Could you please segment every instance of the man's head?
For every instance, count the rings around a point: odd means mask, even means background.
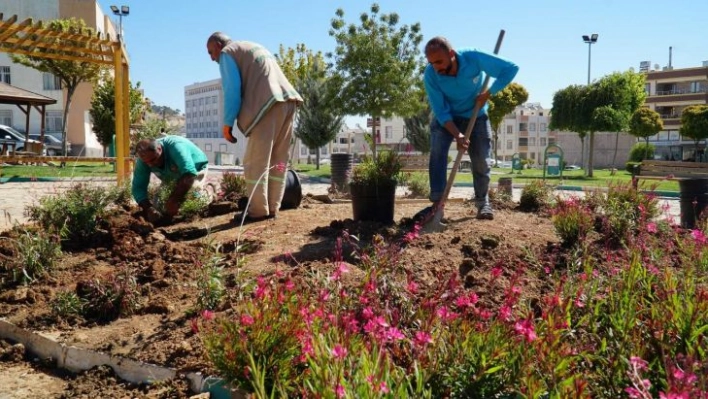
[[[455,53],[449,41],[445,38],[441,36],[437,36],[428,41],[425,47],[425,55],[428,61],[438,74],[447,75],[455,74],[457,70],[457,62]]]
[[[212,61],[216,62],[218,63],[222,49],[231,42],[231,39],[225,34],[221,32],[214,32],[209,38],[207,42],[207,49]]]
[[[163,166],[164,162],[163,151],[162,147],[160,143],[153,139],[143,139],[137,143],[136,148],[136,153],[142,162],[151,167],[159,167]]]

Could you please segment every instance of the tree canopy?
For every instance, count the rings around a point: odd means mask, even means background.
[[[612,73],[587,86],[572,85],[555,93],[553,101],[551,123],[551,129],[571,131],[581,133],[581,140],[587,133],[590,138],[586,174],[589,178],[593,176],[593,161],[594,133],[600,131],[618,132],[627,130],[631,115],[643,104],[647,94],[644,89],[645,75],[631,71]]]
[[[285,76],[293,85],[298,86],[299,82],[307,80],[312,74],[316,67],[320,78],[324,78],[327,72],[325,60],[321,52],[314,52],[307,48],[305,44],[297,44],[295,48],[288,47],[287,49],[281,44],[279,48],[279,53],[275,56],[278,63]]]
[[[103,78],[102,82],[95,86],[91,101],[91,109],[89,110],[93,123],[93,130],[100,144],[105,147],[109,146],[115,133],[115,82],[114,78],[106,73]],[[145,104],[140,88],[140,81],[135,86],[131,83],[129,87],[129,120],[132,125],[141,119]]]
[[[494,155],[494,159],[497,160],[498,138],[500,125],[506,115],[514,111],[517,106],[525,103],[528,99],[528,91],[521,85],[514,81],[502,90],[491,96],[488,102],[488,114],[490,123],[493,131]]]
[[[647,159],[649,148],[649,138],[663,130],[663,122],[659,114],[655,111],[645,107],[641,107],[635,111],[630,120],[629,125],[629,133],[638,138],[643,138],[645,141],[645,153],[643,159]]]
[[[359,18],[359,24],[347,24],[344,19],[345,13],[341,8],[337,10],[331,24],[330,34],[336,41],[335,51],[329,55],[335,67],[335,78],[341,81],[341,94],[338,98],[344,110],[353,115],[368,115],[374,120],[379,117],[408,116],[418,111],[422,105],[420,97],[416,95],[422,83],[423,59],[419,46],[422,40],[421,27],[419,23],[399,25],[400,19],[397,13],[381,14],[379,5],[375,3],[371,7],[369,13],[362,13]],[[372,128],[372,136],[375,137],[376,124]],[[374,145],[371,150],[376,151]]]
[[[64,104],[62,134],[63,148],[67,149],[67,119],[74,93],[80,83],[85,82],[95,82],[106,67],[100,64],[84,61],[62,60],[41,57],[42,54],[50,53],[68,55],[73,55],[73,53],[61,50],[70,39],[65,39],[58,37],[44,39],[44,41],[54,46],[35,47],[33,51],[38,55],[11,54],[10,56],[13,62],[35,69],[41,72],[50,73],[62,81],[62,85],[66,90],[66,100]],[[82,19],[72,18],[68,19],[58,19],[49,22],[47,28],[59,32],[80,31],[85,32],[89,35],[93,34],[92,30],[88,28]],[[71,45],[75,45],[79,42],[72,41]],[[64,149],[63,154],[67,154]]]
[[[696,147],[696,151],[698,151],[698,143],[700,140],[708,138],[708,105],[691,105],[684,109],[681,116],[681,126],[679,132],[682,136],[693,139]]]

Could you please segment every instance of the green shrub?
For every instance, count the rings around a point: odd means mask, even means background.
[[[11,272],[14,282],[20,282],[26,284],[35,281],[36,279],[46,275],[54,268],[57,260],[62,255],[60,243],[58,237],[49,233],[41,231],[35,232],[24,231],[15,241],[16,257],[4,267]]]
[[[548,186],[541,180],[535,180],[530,183],[525,185],[522,190],[519,204],[520,210],[527,212],[536,212],[547,207],[550,203],[552,188]]]
[[[75,315],[81,315],[83,312],[84,301],[74,292],[68,291],[62,291],[57,293],[51,304],[52,313],[57,316],[64,317]]]
[[[242,176],[232,172],[225,172],[220,183],[220,191],[219,196],[226,200],[234,201],[246,195],[246,179]]]
[[[196,189],[192,188],[186,195],[184,202],[180,205],[179,214],[188,220],[204,213],[209,205],[210,200],[208,196]],[[161,213],[166,215],[166,204],[175,187],[176,182],[165,182],[159,185],[153,185],[148,188],[148,196],[151,198],[153,207]]]
[[[582,241],[593,228],[594,221],[594,217],[593,213],[583,202],[576,198],[572,198],[567,200],[561,200],[557,201],[552,213],[552,219],[554,227],[561,240],[565,245],[570,246]]]
[[[636,162],[630,161],[625,164],[625,168],[627,172],[634,174],[635,172],[635,167],[637,167],[636,170],[638,173],[641,166],[641,162]]]
[[[222,258],[213,255],[202,267],[197,278],[197,286],[198,290],[197,297],[197,307],[199,311],[208,310],[214,310],[218,307],[226,293],[223,275],[223,268],[218,265]]]
[[[645,159],[653,159],[655,154],[655,147],[653,144],[649,144],[643,143],[639,142],[634,145],[631,150],[629,157],[629,161],[634,162],[640,162]],[[645,155],[645,150],[646,151],[646,158]]]
[[[102,321],[108,321],[113,320],[121,316],[128,316],[133,314],[139,309],[139,295],[136,278],[129,270],[124,271],[114,275],[110,275],[103,280],[98,278],[87,281],[79,282],[76,289],[77,296],[85,303],[83,309],[85,317],[96,319]]]
[[[45,230],[58,233],[61,237],[76,241],[83,241],[89,239],[97,231],[100,220],[106,218],[110,212],[109,204],[115,203],[117,191],[112,194],[108,189],[100,187],[93,187],[83,184],[77,184],[61,195],[47,196],[40,199],[38,205],[31,205],[26,208],[26,213],[31,221],[35,221]]]
[[[399,153],[391,151],[379,151],[375,158],[367,156],[363,157],[362,162],[353,168],[351,182],[355,184],[376,184],[380,181],[384,181],[397,180],[402,178],[401,174],[402,164]]]
[[[428,198],[430,195],[430,185],[428,176],[424,173],[409,173],[405,175],[405,180],[407,187],[410,192],[410,196],[414,198]]]

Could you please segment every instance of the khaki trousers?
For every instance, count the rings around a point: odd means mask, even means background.
[[[289,101],[275,103],[252,130],[249,136],[244,157],[244,175],[247,185],[247,194],[252,196],[248,211],[249,217],[258,218],[271,215],[276,215],[280,207],[285,190],[285,175],[288,159],[288,152],[292,135],[294,119],[297,106],[296,102]]]

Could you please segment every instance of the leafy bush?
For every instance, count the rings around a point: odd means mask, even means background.
[[[558,199],[552,213],[552,219],[555,230],[564,244],[570,246],[582,241],[593,228],[594,218],[592,211],[577,198],[571,198],[567,200]]]
[[[655,151],[655,146],[652,144],[648,144],[639,142],[634,145],[630,151],[629,157],[629,161],[634,162],[640,162],[645,159],[654,159]],[[646,151],[646,157],[644,156]]]
[[[63,291],[57,293],[51,304],[52,313],[57,316],[64,317],[83,314],[84,308],[84,302],[75,292],[67,291]]]
[[[375,158],[368,156],[363,157],[362,162],[354,167],[352,173],[351,182],[355,184],[376,184],[381,181],[385,182],[392,180],[397,180],[402,178],[401,174],[402,164],[399,154],[393,151],[379,151]]]
[[[428,198],[430,195],[430,185],[428,175],[424,173],[406,173],[405,176],[405,182],[410,193],[410,196],[414,198]]]
[[[125,270],[117,274],[109,275],[105,280],[97,279],[93,279],[88,281],[78,282],[76,289],[76,294],[84,303],[84,315],[89,318],[93,318],[102,321],[110,321],[122,316],[129,316],[136,312],[139,308],[139,294],[136,279],[130,270]]]
[[[184,200],[179,209],[179,214],[188,220],[202,214],[206,211],[210,201],[209,196],[193,187],[186,195]],[[175,187],[176,182],[163,182],[162,184],[156,185],[151,185],[148,189],[149,198],[151,198],[153,207],[161,213],[166,215],[166,205],[169,198]]]
[[[552,188],[544,183],[542,180],[534,180],[523,187],[521,194],[519,207],[521,211],[530,212],[535,212],[547,208],[550,204]]]
[[[197,297],[197,307],[199,311],[210,310],[214,310],[218,307],[226,293],[222,271],[224,269],[218,265],[222,258],[213,255],[202,267],[197,278],[197,286],[198,290]]]
[[[31,221],[35,221],[42,227],[48,231],[58,233],[61,237],[79,242],[89,239],[97,231],[100,221],[108,216],[111,211],[109,205],[115,203],[117,192],[112,192],[101,187],[94,187],[84,184],[77,184],[61,195],[41,197],[38,205],[31,205],[26,208],[26,213]]]
[[[4,269],[10,271],[13,282],[20,282],[24,284],[30,283],[50,273],[62,253],[58,236],[42,231],[34,232],[23,230],[14,242],[12,246],[15,252],[15,256],[3,265]]]
[[[246,195],[246,181],[244,177],[233,172],[227,172],[222,173],[224,174],[220,183],[220,189],[219,196],[228,201],[235,201]]]

